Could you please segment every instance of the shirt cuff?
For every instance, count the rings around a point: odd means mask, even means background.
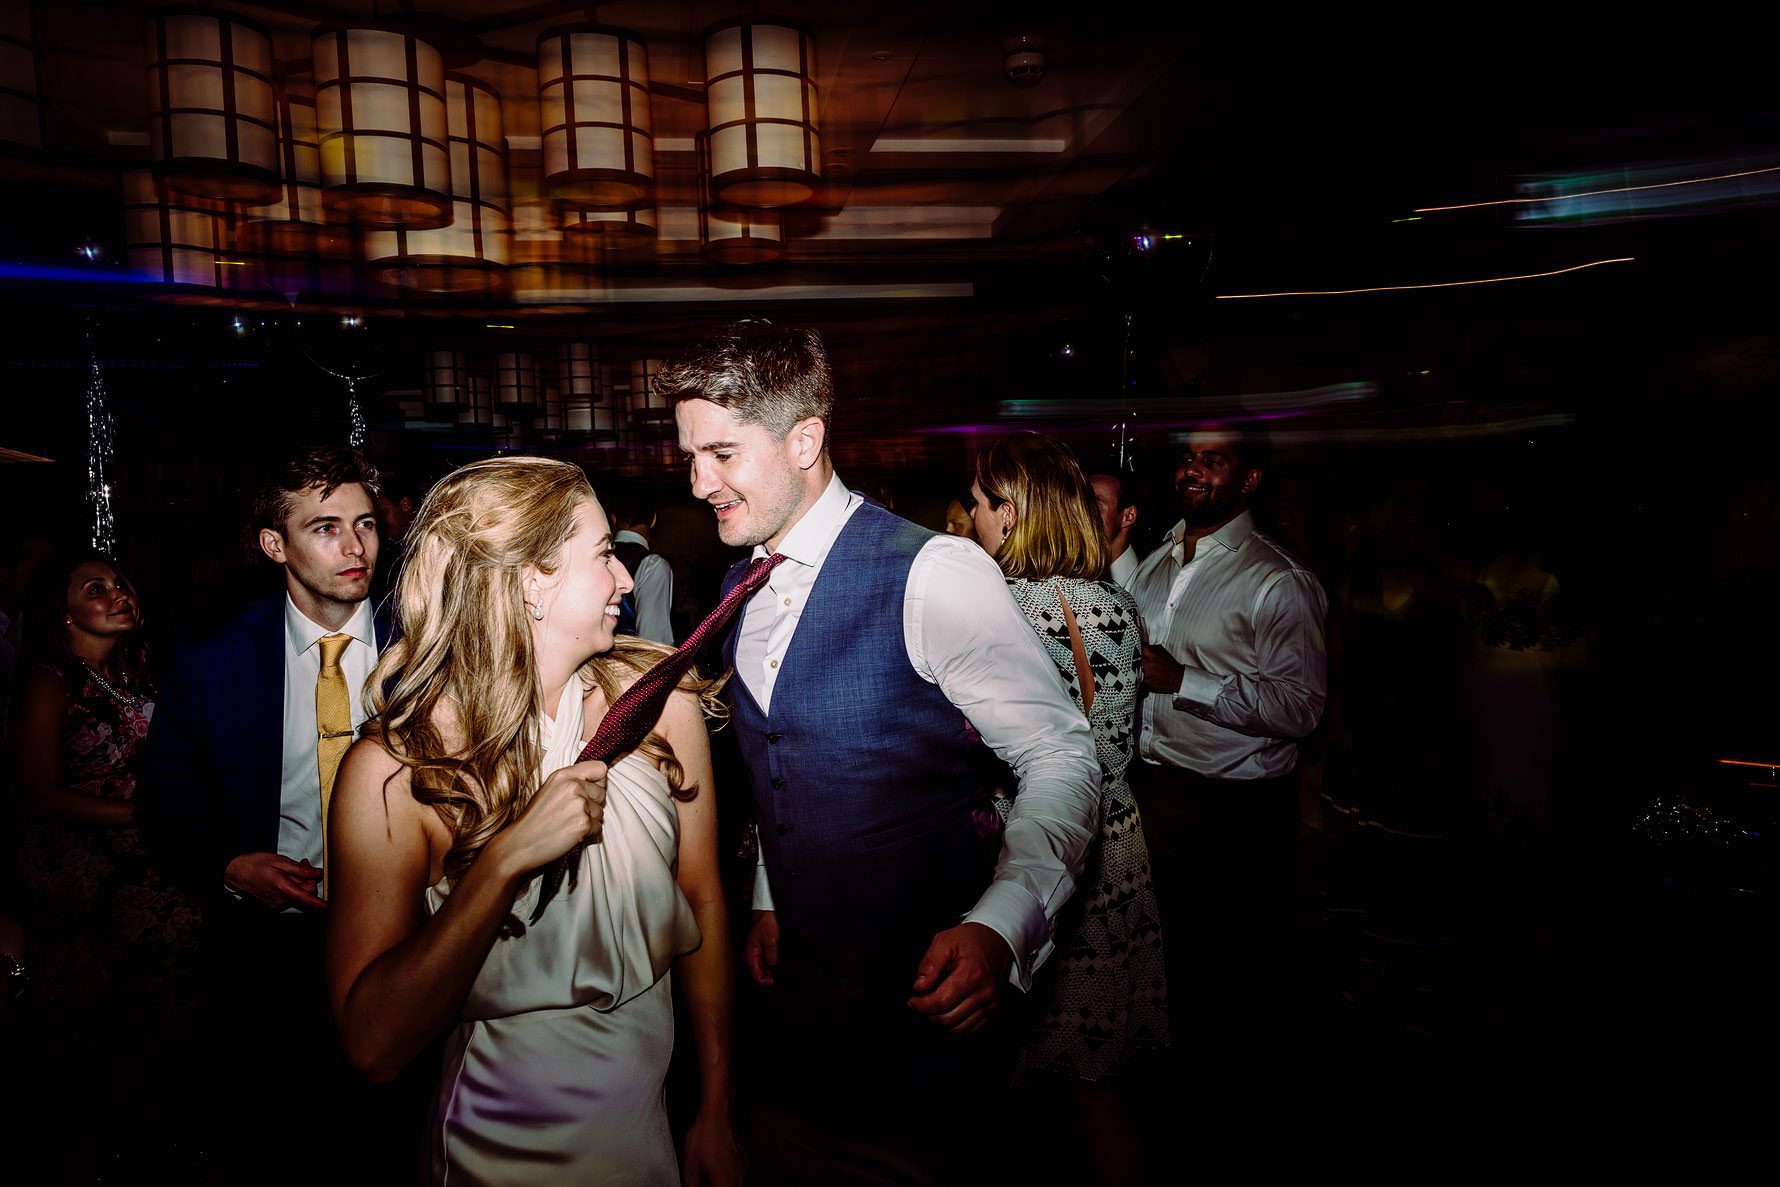
[[[996,932],[1008,945],[1013,957],[1009,967],[1009,981],[1023,992],[1030,989],[1033,973],[1049,955],[1054,947],[1051,922],[1046,918],[1043,906],[1031,891],[1011,881],[997,880],[990,885],[963,921],[981,924]]]
[[[1178,709],[1198,708],[1207,710],[1215,703],[1223,688],[1224,678],[1194,667],[1185,667],[1181,687],[1175,695],[1174,707]]]
[[[775,907],[772,899],[764,858],[757,860],[752,891],[752,909],[758,911],[775,911]]]

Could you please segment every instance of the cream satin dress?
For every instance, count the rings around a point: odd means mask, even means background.
[[[665,1108],[664,1082],[674,1039],[671,962],[700,944],[700,930],[676,880],[678,816],[664,777],[651,762],[633,753],[609,771],[602,839],[585,847],[573,890],[565,883],[539,920],[518,937],[497,939],[465,1002],[460,1023],[450,1035],[429,1131],[430,1180],[446,1185],[679,1184],[680,1178]],[[559,719],[542,721],[546,774],[575,762],[584,731],[582,684],[573,677],[559,705]],[[540,880],[535,879],[514,905],[514,914],[526,921],[536,903]],[[426,892],[428,911],[438,911],[451,889],[447,878]]]

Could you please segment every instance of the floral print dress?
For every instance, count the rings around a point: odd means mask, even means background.
[[[21,837],[20,873],[32,907],[39,944],[38,992],[49,1010],[93,1016],[102,1012],[110,1022],[127,1027],[133,1019],[159,1022],[190,999],[184,983],[195,956],[199,912],[153,868],[137,827],[98,828],[38,815],[28,820]],[[148,732],[152,701],[108,692],[81,664],[43,665],[62,682],[68,698],[61,731],[62,787],[106,799],[133,800],[137,786],[136,758]]]

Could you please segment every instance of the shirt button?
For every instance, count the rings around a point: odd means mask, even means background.
[[[784,779],[781,777],[772,777],[770,784],[773,789],[779,789],[783,787],[784,783]]]
[[[792,604],[793,598],[787,597],[783,599],[783,605],[789,608]]]
[[[779,660],[774,659],[769,661],[768,666],[771,669],[776,669],[779,665]]]

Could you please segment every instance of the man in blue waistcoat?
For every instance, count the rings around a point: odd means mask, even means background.
[[[954,1137],[993,1117],[990,1022],[1006,981],[1024,990],[1050,950],[1054,916],[1072,892],[1098,821],[1099,773],[1091,731],[991,560],[974,542],[924,531],[849,491],[834,473],[827,442],[834,392],[822,341],[815,332],[751,320],[724,329],[663,372],[658,383],[675,410],[681,449],[691,458],[693,495],[712,507],[723,542],[785,557],[749,601],[725,643],[736,736],[750,774],[761,858],[743,961],[777,1016],[752,1146],[757,1168],[772,1182],[937,1182],[966,1174]],[[1020,784],[1013,808],[997,836],[966,760],[977,735],[1013,768]]]

